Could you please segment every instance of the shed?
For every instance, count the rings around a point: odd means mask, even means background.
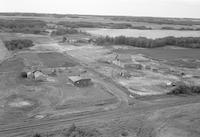
[[[83,78],[79,76],[72,76],[68,77],[71,82],[72,82],[74,86],[81,87],[86,87],[92,84],[92,82],[90,78]]]
[[[48,76],[44,75],[41,71],[36,71],[34,72],[33,73],[34,79],[38,81],[46,81],[47,77]]]

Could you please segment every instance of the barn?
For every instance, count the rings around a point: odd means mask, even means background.
[[[83,78],[79,76],[71,76],[69,77],[70,83],[71,81],[73,85],[79,87],[86,87],[92,84],[92,82],[90,78]]]

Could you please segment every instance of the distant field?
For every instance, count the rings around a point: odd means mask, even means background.
[[[122,36],[133,37],[145,37],[154,39],[157,38],[161,38],[169,36],[180,37],[200,37],[200,31],[187,31],[169,30],[145,30],[127,29],[82,29],[89,33],[96,35],[109,36],[114,37],[124,35]]]
[[[119,53],[123,53],[140,54],[138,53],[143,54],[149,56],[153,58],[159,59],[172,60],[183,58],[184,60],[184,58],[189,59],[200,59],[200,49],[172,49],[168,48],[170,49],[160,48],[155,48],[151,49],[131,49],[125,50],[127,49],[120,50],[122,49],[118,50],[115,51]]]

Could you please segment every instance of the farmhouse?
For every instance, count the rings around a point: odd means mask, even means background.
[[[92,82],[90,78],[83,78],[79,76],[70,76],[69,79],[73,84],[74,86],[81,87],[86,87],[90,85],[91,85]]]

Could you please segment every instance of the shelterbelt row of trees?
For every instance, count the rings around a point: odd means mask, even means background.
[[[169,37],[153,39],[149,39],[144,37],[137,37],[139,38],[131,37],[127,37],[123,36],[113,37],[105,36],[107,37],[98,37],[96,40],[96,44],[99,45],[127,45],[136,47],[149,48],[163,47],[169,45],[177,46],[181,47],[190,48],[200,48],[200,37],[177,37],[179,38],[173,37]]]
[[[46,22],[39,20],[34,20],[22,19],[10,20],[0,19],[0,29],[5,31],[8,32],[23,33],[40,34],[45,33]]]

